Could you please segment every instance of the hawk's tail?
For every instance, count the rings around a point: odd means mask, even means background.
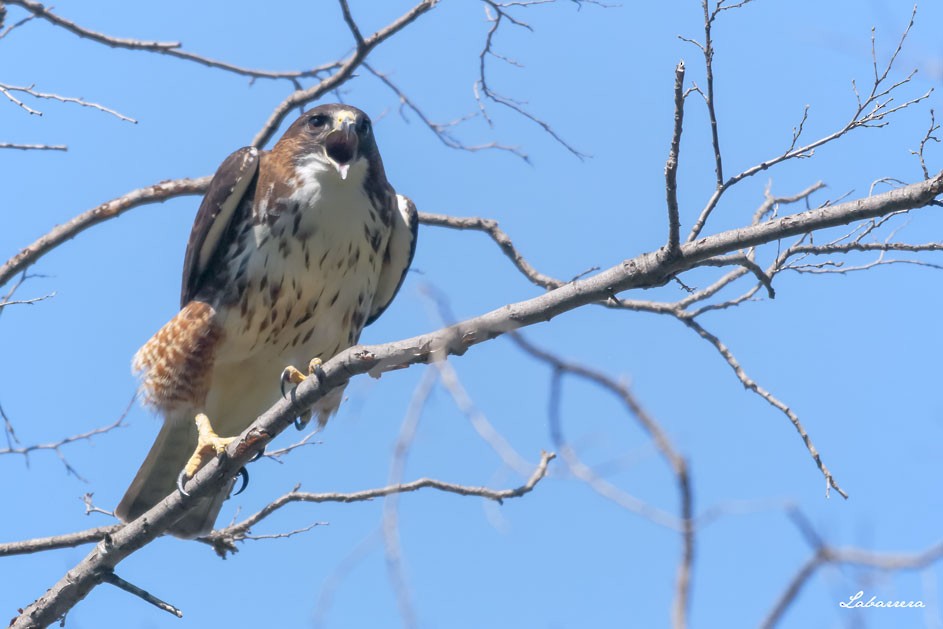
[[[217,346],[223,339],[223,331],[217,320],[215,308],[206,303],[195,300],[189,302],[138,350],[132,361],[132,371],[140,375],[145,404],[155,408],[166,416],[173,415],[176,409],[201,404],[205,399],[210,382],[209,378]]]
[[[152,508],[177,489],[177,478],[197,445],[197,432],[192,413],[181,413],[167,416],[155,441],[127,491],[115,511],[115,515],[124,522],[132,521]],[[217,516],[231,488],[231,482],[222,493],[203,498],[167,531],[176,536],[189,539],[207,534],[212,530]]]

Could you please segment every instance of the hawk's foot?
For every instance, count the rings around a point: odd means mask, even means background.
[[[313,358],[309,363],[307,370],[307,374],[303,374],[300,370],[291,365],[285,367],[281,374],[280,380],[281,390],[283,397],[286,395],[285,389],[286,385],[290,383],[296,386],[307,379],[311,375],[316,374],[320,375],[322,362],[321,358]]]
[[[184,487],[189,479],[212,458],[225,452],[227,446],[240,437],[220,437],[213,428],[209,418],[203,412],[196,416],[197,443],[196,448],[177,478],[177,487],[184,496],[190,495]],[[243,482],[233,496],[239,496],[249,485],[249,470],[243,467],[237,473]]]
[[[239,437],[219,437],[213,429],[209,419],[204,413],[198,413],[195,418],[198,434],[198,445],[186,464],[178,480],[178,488],[182,489],[183,481],[188,478],[192,478],[201,467],[214,457],[223,453],[228,445]]]
[[[290,383],[296,386],[307,379],[310,376],[315,374],[319,376],[324,372],[321,370],[322,360],[319,358],[313,358],[309,363],[307,370],[307,375],[303,374],[296,367],[289,365],[283,370],[280,379],[281,391],[284,398],[286,394],[285,388],[286,384]],[[299,417],[295,419],[294,425],[297,430],[303,430],[311,418],[311,411],[309,410]]]

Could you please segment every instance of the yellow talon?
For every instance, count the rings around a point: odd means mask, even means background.
[[[188,461],[184,469],[184,474],[191,479],[199,469],[211,458],[223,453],[228,445],[239,437],[219,437],[213,429],[209,419],[204,413],[198,413],[195,418],[198,434],[198,444],[193,454]]]
[[[283,370],[281,377],[282,383],[290,383],[294,385],[300,384],[308,377],[298,370],[298,369],[290,365]]]
[[[318,371],[323,363],[320,358],[313,358],[309,363],[307,369],[307,374],[304,374],[295,367],[290,365],[284,368],[280,378],[283,398],[285,395],[285,385],[290,383],[296,386],[307,379],[311,375]]]
[[[309,362],[307,369],[307,375],[302,372],[293,366],[289,365],[283,370],[280,379],[282,396],[286,397],[286,384],[290,383],[296,386],[312,375],[319,371],[323,363],[321,359],[316,357]],[[310,419],[312,411],[308,410],[295,420],[295,427],[299,430],[303,429]]]

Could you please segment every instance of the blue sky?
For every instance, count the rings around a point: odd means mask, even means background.
[[[527,339],[627,381],[691,465],[697,513],[724,504],[729,512],[699,532],[693,578],[691,627],[758,625],[811,551],[783,509],[797,504],[829,544],[914,553],[940,540],[943,409],[939,394],[939,270],[900,263],[846,275],[778,275],[777,296],[708,315],[701,322],[728,344],[749,374],[794,408],[851,500],[824,497],[824,481],[787,419],[741,386],[715,350],[670,317],[585,308],[525,331]],[[491,87],[520,101],[590,159],[578,160],[533,123],[498,105],[489,105],[493,128],[476,116],[455,131],[468,144],[494,141],[522,148],[531,163],[501,151],[469,153],[448,149],[412,114],[398,115],[396,96],[364,70],[343,88],[342,98],[372,114],[389,179],[425,212],[496,218],[533,266],[564,279],[659,247],[665,234],[663,169],[671,132],[674,65],[685,58],[689,80],[704,85],[701,54],[676,36],[703,38],[700,4],[689,0],[603,8],[563,1],[516,11],[534,30],[503,26],[495,48],[524,67],[488,61]],[[104,47],[35,19],[0,41],[0,83],[86,98],[139,120],[135,126],[89,108],[27,99],[42,118],[6,102],[0,108],[0,142],[68,144],[68,153],[0,151],[0,176],[4,189],[0,255],[4,260],[54,226],[104,201],[163,179],[211,174],[228,153],[248,143],[291,84],[236,76],[168,57]],[[419,627],[666,627],[680,549],[679,536],[600,497],[554,462],[551,476],[530,495],[499,506],[427,490],[400,498],[400,533],[405,566]],[[56,296],[33,306],[10,306],[0,316],[0,401],[23,444],[48,442],[108,424],[122,414],[137,385],[128,367],[134,351],[176,311],[183,252],[198,199],[190,197],[139,208],[82,234],[42,259],[17,297]],[[374,542],[340,581],[337,568],[379,527],[383,504],[378,502],[347,505],[293,505],[256,528],[259,535],[329,522],[295,538],[247,542],[224,563],[202,544],[162,538],[121,564],[118,574],[185,610],[181,621],[113,588],[100,586],[68,615],[68,627],[296,626],[393,627],[401,625],[381,546]],[[806,104],[811,106],[804,137],[813,139],[843,126],[855,106],[851,80],[867,90],[872,72],[870,28],[876,28],[878,58],[886,60],[910,17],[912,4],[895,0],[757,2],[720,16],[714,31],[718,125],[729,174],[784,151]],[[62,0],[54,10],[86,27],[116,36],[181,42],[188,51],[259,69],[288,70],[313,67],[346,54],[352,45],[335,2],[193,3],[173,1],[156,4]],[[106,515],[84,515],[83,493],[107,510],[118,502],[158,428],[158,419],[136,405],[118,430],[61,449],[84,480],[68,475],[54,452],[0,456],[5,503],[0,542],[58,534],[112,523]],[[281,466],[266,459],[253,464],[251,488],[225,506],[220,522],[252,512],[300,482],[307,491],[351,491],[385,485],[399,427],[424,367],[351,382],[345,404],[315,445],[293,452]],[[913,154],[941,100],[936,93],[880,129],[864,129],[732,189],[708,225],[707,234],[748,223],[769,182],[775,194],[793,194],[821,179],[829,186],[812,201],[865,196],[873,180],[887,176],[911,183],[922,176]],[[468,317],[539,294],[484,235],[423,227],[414,265],[396,302],[361,338],[371,343],[400,339],[440,327],[424,289],[443,293],[457,317]],[[488,24],[480,3],[445,1],[369,58],[437,122],[477,112],[472,89]],[[806,585],[782,627],[940,627],[940,568],[918,573],[884,574],[826,568]],[[565,380],[561,411],[567,437],[588,464],[601,465],[609,482],[661,509],[677,513],[677,488],[650,441],[615,399],[582,381]],[[549,369],[499,339],[451,361],[475,405],[532,465],[552,444],[548,428]],[[523,482],[476,433],[440,387],[428,401],[406,468],[405,480],[426,476],[464,484],[509,487]],[[0,611],[10,616],[41,594],[89,551],[83,547],[0,560]],[[712,191],[714,174],[706,112],[694,97],[687,104],[679,183],[682,224],[689,227]],[[913,98],[943,82],[943,5],[924,1],[893,76],[919,71],[900,97]],[[930,610],[841,610],[837,604],[861,588],[881,598],[926,601]],[[940,212],[920,211],[896,221],[902,241],[940,240]],[[351,1],[364,33],[384,26],[410,3]],[[676,300],[684,291],[671,285],[627,297]],[[943,147],[930,145],[927,165],[939,171]],[[701,287],[717,276],[699,271],[684,280]],[[8,24],[26,14],[10,6]]]

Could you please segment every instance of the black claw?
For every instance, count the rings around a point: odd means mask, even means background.
[[[261,451],[256,452],[253,456],[249,461],[250,463],[258,460],[263,457],[264,453],[264,450],[259,450]]]
[[[232,498],[240,494],[245,490],[248,485],[249,481],[249,474],[246,468],[244,467],[239,469],[238,476],[242,479],[242,483],[238,490],[232,494]]]
[[[283,398],[287,398],[286,385],[290,381],[289,375],[287,368],[282,371],[280,378],[280,390]]]
[[[188,477],[185,470],[181,470],[180,474],[177,477],[176,483],[177,487],[181,494],[188,497],[191,495],[185,490],[185,484],[188,479]]]

